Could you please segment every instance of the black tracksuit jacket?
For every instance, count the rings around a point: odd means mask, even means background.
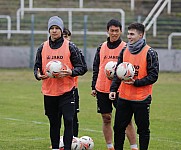
[[[158,55],[156,51],[151,48],[148,50],[147,57],[147,73],[148,75],[141,79],[136,79],[134,83],[134,86],[138,87],[148,85],[150,85],[156,82],[158,78],[159,70],[159,66]],[[112,83],[110,89],[111,92],[113,92],[117,91],[120,85],[121,81],[117,76],[118,75],[114,74],[114,79],[113,77]],[[118,56],[118,61],[117,66],[121,63],[123,62],[123,58],[124,50],[127,48],[125,47],[120,53],[119,58]],[[151,101],[151,94],[147,99],[142,102],[146,103],[150,103]],[[146,44],[145,42],[144,44],[137,53],[139,53]]]
[[[93,70],[92,83],[91,88],[92,86],[92,90],[95,90],[95,87],[98,76],[99,71],[100,59],[100,51],[102,44],[100,44],[100,45],[97,49],[94,59],[93,64]],[[117,41],[113,42],[110,42],[110,38],[108,36],[107,41],[107,45],[109,49],[115,49],[119,46],[122,41],[120,37]]]
[[[70,76],[74,77],[79,75],[83,75],[88,71],[86,62],[84,57],[82,53],[76,46],[74,43],[70,42],[69,45],[69,49],[71,54],[70,59],[71,62],[73,66],[72,75]],[[38,48],[35,61],[34,68],[34,75],[37,80],[41,80],[37,78],[37,71],[39,67],[42,74],[42,57],[41,53],[43,48],[43,42],[39,48]],[[64,38],[62,37],[60,37],[60,38],[54,41],[51,40],[51,38],[49,38],[49,44],[52,49],[57,49],[62,46],[63,42],[64,42]]]

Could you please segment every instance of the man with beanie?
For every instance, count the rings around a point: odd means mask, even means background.
[[[50,135],[52,150],[59,150],[60,132],[61,125],[61,121],[62,115],[64,120],[64,133],[63,137],[64,147],[60,148],[60,150],[71,150],[71,147],[73,135],[73,119],[75,111],[74,90],[75,85],[74,81],[74,77],[81,75],[84,75],[87,71],[87,69],[83,63],[82,60],[79,49],[74,44],[63,38],[63,33],[64,25],[62,19],[57,16],[54,16],[49,19],[48,24],[48,30],[50,35],[49,39],[41,44],[37,51],[36,56],[34,67],[34,75],[37,80],[42,80],[42,92],[44,96],[44,103],[45,115],[48,117],[50,125]],[[46,74],[46,64],[52,60],[58,60],[67,66],[67,69],[55,74],[56,78],[49,78]]]

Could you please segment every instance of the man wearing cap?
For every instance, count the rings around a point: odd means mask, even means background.
[[[62,115],[64,120],[64,133],[63,137],[64,147],[61,148],[61,150],[70,150],[73,136],[73,119],[75,111],[74,90],[75,85],[74,82],[74,77],[81,75],[84,75],[87,71],[87,67],[83,64],[81,56],[78,48],[74,44],[63,38],[63,34],[64,25],[62,19],[57,16],[54,16],[49,19],[48,24],[48,30],[50,35],[49,39],[41,44],[37,51],[36,56],[34,67],[34,75],[37,80],[42,80],[42,88],[41,92],[43,93],[44,97],[44,103],[45,115],[48,117],[50,125],[50,135],[52,150],[59,150],[60,132],[61,125],[61,121]],[[46,74],[46,64],[52,60],[58,60],[67,66],[67,69],[60,72],[61,73],[56,73],[56,78],[49,78]]]

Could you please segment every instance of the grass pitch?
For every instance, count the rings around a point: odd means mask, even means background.
[[[33,71],[28,69],[0,69],[0,140],[0,150],[49,150],[50,141],[49,138],[49,126],[47,118],[44,114],[43,101],[43,97],[40,91],[41,89],[41,81],[34,80]],[[154,85],[153,92],[153,101],[152,101],[150,117],[151,123],[150,127],[151,129],[151,137],[149,150],[181,150],[181,100],[180,96],[181,90],[181,73],[160,73],[158,82]],[[95,145],[94,150],[106,150],[104,138],[102,132],[102,123],[100,115],[96,113],[96,99],[90,95],[91,91],[91,79],[92,73],[88,72],[87,74],[79,78],[80,109],[79,118],[80,126],[79,133],[79,137],[87,135],[93,138]],[[129,150],[129,144],[126,138],[125,145],[125,150]]]

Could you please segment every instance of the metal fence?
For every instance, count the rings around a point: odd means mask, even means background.
[[[65,26],[69,28],[72,32],[72,39],[77,46],[84,49],[85,53],[89,53],[86,48],[90,50],[91,48],[95,49],[101,43],[106,40],[107,35],[106,32],[106,25],[109,20],[113,18],[120,20],[123,27],[123,33],[122,38],[125,42],[127,40],[126,35],[127,25],[132,22],[136,21],[141,22],[147,26],[146,37],[147,43],[155,49],[170,50],[174,51],[174,55],[169,53],[169,55],[175,57],[175,50],[181,49],[181,27],[180,8],[181,4],[180,0],[136,0],[138,1],[133,0],[129,1],[125,0],[102,0],[98,1],[94,0],[91,1],[87,0],[81,0],[77,1],[71,0],[67,1],[61,0],[54,0],[50,1],[44,0],[31,0],[27,1],[21,0],[12,0],[6,1],[0,0],[0,36],[1,40],[0,45],[1,46],[0,51],[11,57],[16,57],[20,62],[15,64],[27,64],[27,63],[22,63],[20,58],[24,61],[25,55],[28,55],[28,61],[29,67],[33,61],[35,49],[44,41],[48,38],[49,35],[47,31],[47,24],[49,17],[56,15],[60,16],[64,21]],[[1,67],[8,63],[0,61]],[[18,47],[24,47],[24,52]],[[12,54],[16,51],[20,55]],[[86,30],[86,40],[86,42],[84,36]],[[16,49],[11,52],[12,47]],[[2,58],[3,61],[7,61],[7,59]],[[84,28],[86,23],[86,29]],[[9,50],[8,46],[11,46]],[[164,60],[164,57],[160,58]],[[21,65],[15,65],[21,67]],[[85,21],[86,16],[86,22]]]

